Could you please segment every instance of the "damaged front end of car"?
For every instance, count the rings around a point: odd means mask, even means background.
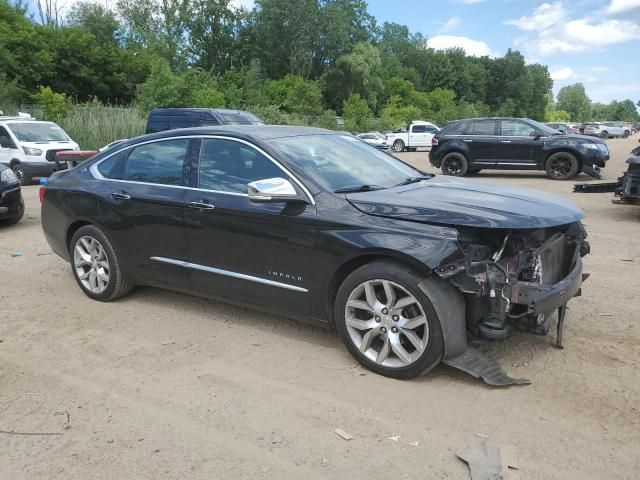
[[[467,328],[476,337],[492,340],[509,338],[512,328],[540,335],[546,335],[549,330],[552,314],[565,306],[571,298],[580,294],[581,283],[586,277],[582,270],[582,257],[589,253],[590,248],[586,238],[586,232],[579,221],[570,225],[532,230],[501,231],[476,229],[461,229],[459,240],[465,257],[457,265],[442,267],[437,272],[441,277],[447,279],[465,295]]]
[[[439,267],[435,272],[456,288],[464,297],[467,333],[472,345],[507,339],[514,329],[538,335],[548,335],[552,321],[557,311],[557,347],[562,348],[564,321],[567,302],[572,298],[580,295],[582,282],[589,276],[583,272],[582,258],[590,252],[590,246],[586,239],[587,235],[580,221],[566,225],[528,230],[513,230],[460,228],[458,240],[464,256],[456,262]],[[506,375],[497,362],[488,358],[470,346],[467,351],[456,358],[445,359],[445,363],[461,369],[493,385],[505,385],[529,382],[525,380],[516,380]]]

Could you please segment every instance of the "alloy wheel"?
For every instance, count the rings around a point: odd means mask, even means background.
[[[84,236],[79,238],[74,247],[74,265],[78,279],[86,289],[95,294],[100,294],[107,288],[110,278],[110,265],[103,246],[95,238],[88,236]]]
[[[404,149],[404,145],[402,141],[398,140],[393,145],[393,150],[396,152],[402,152]]]
[[[25,174],[22,168],[18,166],[14,166],[16,167],[13,167],[13,171],[21,185],[24,185]]]
[[[461,158],[456,156],[450,156],[449,158],[445,159],[442,167],[443,171],[446,175],[456,176],[460,175],[463,169],[463,162]]]
[[[349,295],[345,308],[345,322],[350,339],[358,350],[370,360],[380,365],[391,368],[405,367],[417,361],[425,351],[429,337],[428,323],[424,310],[417,299],[401,285],[381,278],[360,283]]]
[[[572,163],[570,158],[562,156],[556,156],[550,160],[550,168],[552,175],[558,177],[562,177],[570,174],[572,167]]]

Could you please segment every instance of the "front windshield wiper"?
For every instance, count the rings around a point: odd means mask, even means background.
[[[336,193],[352,193],[365,192],[379,190],[386,188],[381,186],[375,185],[359,185],[357,186],[353,186],[341,188],[334,191]]]
[[[400,186],[407,185],[419,182],[424,180],[428,180],[434,177],[432,176],[418,176],[414,177],[409,177],[400,183],[394,186]]]

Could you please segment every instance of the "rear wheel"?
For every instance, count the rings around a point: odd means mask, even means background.
[[[356,270],[345,279],[338,292],[335,305],[336,327],[350,353],[365,367],[381,375],[401,379],[413,378],[434,368],[441,360],[444,350],[444,343],[439,320],[428,296],[416,286],[424,278],[411,269],[392,261],[375,261]]]
[[[453,152],[444,156],[441,165],[441,169],[444,175],[457,176],[463,176],[467,174],[468,170],[468,162],[465,156],[458,152]]]
[[[600,138],[605,139],[607,139],[609,137],[608,132],[605,131],[600,134]]]
[[[401,140],[396,140],[393,144],[393,150],[398,153],[404,151],[405,147],[405,145],[403,141]]]
[[[87,225],[77,230],[70,243],[71,262],[72,270],[77,282],[87,296],[100,301],[110,301],[128,294],[133,287],[126,272],[122,269],[120,261],[116,253],[108,239],[101,230],[91,225]]]
[[[555,180],[566,180],[572,178],[578,173],[579,167],[579,163],[575,156],[567,152],[558,152],[551,155],[546,162],[545,169],[548,177]]]
[[[625,130],[623,133],[623,138],[625,138],[625,139],[629,137],[630,133],[628,130]]]

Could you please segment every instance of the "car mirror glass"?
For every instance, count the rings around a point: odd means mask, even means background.
[[[251,201],[256,202],[276,202],[299,201],[303,200],[289,180],[282,178],[270,178],[251,182],[247,184],[247,192]]]

